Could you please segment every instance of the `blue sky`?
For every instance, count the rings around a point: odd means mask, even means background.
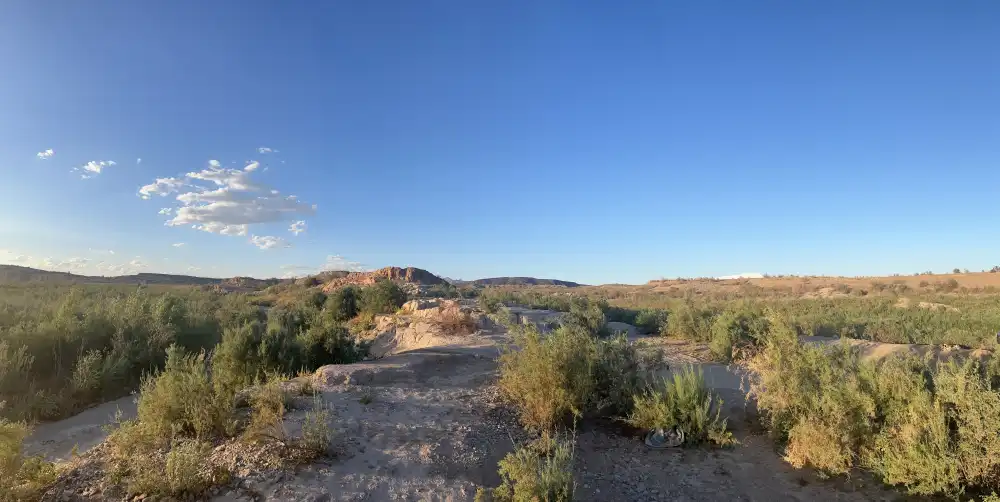
[[[0,261],[89,273],[159,272],[269,276],[311,272],[327,266],[418,266],[455,279],[522,274],[598,283],[741,273],[883,274],[996,266],[1000,137],[1000,3],[990,1],[700,2],[408,2],[109,2],[7,2],[0,9]],[[288,231],[299,220],[305,231]]]

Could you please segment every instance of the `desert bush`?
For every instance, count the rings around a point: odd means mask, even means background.
[[[250,396],[251,413],[250,418],[244,433],[244,437],[251,441],[264,441],[271,440],[284,443],[287,437],[287,433],[284,426],[284,419],[287,397],[279,384],[281,378],[276,375],[271,375],[266,382],[253,389]]]
[[[149,376],[144,379],[138,403],[137,419],[153,434],[167,440],[178,433],[192,434],[196,437],[202,438],[231,431],[233,418],[232,411],[233,396],[219,393],[210,380],[204,353],[196,355],[187,354],[179,347],[175,345],[167,349],[167,362],[163,372],[156,376]]]
[[[769,328],[769,324],[764,312],[761,308],[750,304],[740,303],[724,310],[714,321],[711,328],[711,339],[709,344],[712,354],[721,361],[728,362],[732,360],[735,353],[761,342],[766,336]]]
[[[386,314],[395,312],[406,302],[407,298],[405,291],[396,283],[387,279],[383,279],[370,286],[364,287],[361,291],[358,303],[359,310],[365,312],[373,314]]]
[[[666,334],[670,336],[689,339],[697,341],[708,341],[711,337],[711,328],[715,314],[712,309],[690,302],[684,302],[670,312],[666,326]]]
[[[312,409],[307,412],[302,427],[302,436],[300,441],[301,447],[310,452],[314,455],[319,456],[326,454],[329,450],[332,439],[332,434],[329,423],[331,418],[330,412],[324,405],[322,400],[318,394],[313,395]]]
[[[348,321],[356,316],[358,312],[358,289],[353,286],[345,286],[335,290],[327,297],[324,309],[329,320],[335,323],[343,323]]]
[[[607,336],[606,319],[602,303],[591,301],[585,298],[573,298],[571,303],[569,312],[564,315],[562,319],[562,323],[571,329],[581,330],[588,333],[592,336]]]
[[[863,441],[872,434],[872,424],[876,417],[876,403],[871,391],[871,368],[862,368],[856,354],[845,345],[826,347],[807,346],[801,343],[795,330],[783,319],[772,316],[769,320],[772,328],[761,349],[747,361],[754,376],[750,381],[749,392],[765,415],[765,421],[779,437],[786,438],[788,443],[786,458],[796,466],[810,465],[830,474],[845,473],[853,464],[853,460]]]
[[[638,329],[640,333],[647,334],[659,334],[662,327],[666,327],[668,312],[662,309],[642,309],[636,315],[633,323]]]
[[[30,433],[30,428],[25,423],[18,423],[0,419],[0,480],[0,501],[7,502],[37,500],[45,488],[56,480],[56,468],[41,457],[26,457],[23,452],[23,442]]]
[[[971,490],[995,490],[1000,488],[1000,393],[996,387],[999,364],[994,358],[982,365],[978,360],[938,363],[907,357],[891,357],[878,362],[862,361],[849,346],[820,347],[802,345],[787,322],[772,322],[771,334],[758,352],[748,359],[748,367],[755,375],[750,384],[750,395],[755,398],[767,424],[786,445],[786,460],[798,467],[812,466],[828,474],[842,474],[857,466],[869,468],[887,483],[904,487],[911,493],[925,495],[940,494],[956,497]]]
[[[533,429],[552,430],[574,418],[586,415],[599,416],[627,416],[633,403],[632,396],[643,389],[648,384],[648,376],[658,362],[642,356],[623,334],[607,339],[594,338],[586,329],[561,326],[544,337],[531,325],[513,327],[515,349],[507,348],[500,357],[500,390],[519,410],[522,423]]]
[[[720,445],[727,445],[733,442],[732,434],[726,430],[726,419],[721,417],[722,400],[711,392],[706,385],[701,370],[689,366],[679,371],[672,372],[671,379],[665,379],[645,392],[635,394],[633,408],[627,420],[631,425],[644,429],[670,429],[676,427],[684,432],[686,444],[696,444],[710,442]]]
[[[575,485],[572,475],[572,466],[574,458],[574,447],[572,439],[552,438],[545,436],[535,444],[524,446],[507,455],[499,463],[499,472],[502,482],[500,486],[493,490],[492,499],[498,502],[568,502],[573,500]]]
[[[607,306],[604,311],[607,322],[620,322],[635,325],[640,311],[636,309],[617,306]]]
[[[596,350],[594,338],[587,332],[562,326],[545,337],[531,326],[513,334],[513,343],[519,349],[509,348],[501,354],[499,387],[504,396],[519,408],[521,422],[528,427],[545,430],[550,430],[574,416],[582,415],[594,390],[593,369]]]
[[[646,373],[636,347],[629,343],[626,335],[618,335],[607,339],[598,341],[595,345],[594,364],[592,368],[594,393],[590,400],[590,408],[599,413],[609,413],[615,416],[624,416],[628,414],[633,404],[632,396],[642,390],[647,384]]]

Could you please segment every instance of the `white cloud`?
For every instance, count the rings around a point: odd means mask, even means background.
[[[52,149],[46,149],[46,150],[39,152],[36,154],[39,159],[46,160],[54,156],[54,150]]]
[[[348,260],[339,255],[328,255],[325,262],[320,268],[320,271],[350,271],[357,272],[364,271],[365,267],[359,262]]]
[[[290,247],[290,245],[283,239],[279,237],[269,236],[257,236],[255,235],[251,237],[251,242],[259,248],[265,250],[281,247]]]
[[[267,147],[259,147],[257,151],[261,154],[276,153],[280,152],[276,149],[274,149]]]
[[[201,268],[199,267],[194,266],[190,266],[186,269],[190,272],[197,272],[201,270]]]
[[[307,226],[305,221],[300,220],[292,223],[289,227],[290,232],[297,236],[305,231]]]
[[[142,164],[142,157],[135,159],[135,164],[137,165]]]
[[[172,178],[158,178],[152,183],[144,186],[139,189],[138,195],[144,199],[150,199],[152,195],[166,196],[172,193],[176,193],[182,188],[187,186],[183,179],[170,177]]]
[[[161,208],[158,213],[158,214],[163,215],[169,215],[172,213],[173,209],[168,207],[166,208]]]
[[[185,246],[185,244],[184,242],[180,242],[178,243],[174,243],[173,242],[172,247],[179,248]]]
[[[261,186],[250,180],[250,176],[249,172],[235,169],[226,169],[217,167],[213,167],[197,172],[186,173],[188,178],[214,182],[217,185],[243,191],[255,191],[260,189]]]
[[[165,224],[169,226],[186,226],[206,232],[232,236],[249,236],[251,225],[270,223],[293,222],[293,228],[304,230],[304,221],[297,227],[300,217],[315,214],[316,206],[302,202],[295,195],[283,195],[278,191],[255,181],[252,176],[260,164],[253,160],[243,169],[222,168],[218,161],[209,161],[210,167],[199,171],[187,173],[183,178],[161,178],[139,190],[140,197],[148,199],[155,194],[163,196],[177,192],[176,200],[183,206],[171,210],[167,208],[161,209],[161,214],[173,215]],[[277,246],[259,238],[254,244],[263,243],[269,248]]]
[[[87,250],[92,253],[98,254],[102,254],[113,255],[116,253],[112,250],[102,250],[91,248]]]
[[[216,160],[209,160],[208,163],[211,166],[217,168],[221,167],[221,165],[220,161]]]
[[[80,176],[85,179],[91,178],[100,174],[105,168],[116,165],[116,162],[108,160],[109,161],[91,161],[78,168],[73,170],[81,170],[85,172]]]

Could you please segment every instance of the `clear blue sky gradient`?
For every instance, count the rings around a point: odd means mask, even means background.
[[[419,2],[122,1],[51,2],[11,1],[0,6],[0,250],[60,261],[99,249],[114,249],[117,257],[141,256],[150,271],[182,271],[195,266],[205,275],[282,275],[282,264],[316,268],[331,254],[370,266],[413,265],[456,279],[523,274],[596,283],[639,283],[660,277],[725,275],[743,272],[862,275],[1000,265],[998,228],[1000,144],[1000,3],[994,1],[694,2],[441,1]],[[268,163],[259,180],[318,207],[304,235],[291,236],[282,221],[252,231],[286,238],[293,248],[261,250],[241,238],[167,226],[157,211],[171,199],[141,200],[136,190],[155,179],[203,169],[210,158],[239,166],[252,158]],[[119,162],[90,180],[69,169],[95,159]],[[265,158],[256,151],[264,145],[281,151]],[[34,155],[49,147],[56,153],[46,161]]]

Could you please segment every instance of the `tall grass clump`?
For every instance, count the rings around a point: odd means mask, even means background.
[[[659,385],[651,386],[646,392],[634,395],[634,405],[627,421],[635,427],[647,430],[658,429],[668,430],[676,427],[685,433],[685,444],[696,444],[710,442],[719,445],[728,445],[733,443],[732,434],[727,430],[726,419],[721,416],[723,401],[707,387],[701,370],[688,366],[681,370],[672,372],[671,379],[664,379]]]
[[[573,500],[575,485],[572,475],[572,468],[574,457],[574,444],[572,438],[562,438],[546,435],[534,443],[523,446],[510,453],[499,462],[499,472],[502,481],[501,485],[493,490],[490,497],[483,491],[477,494],[476,501],[491,500],[497,502],[569,502]]]

